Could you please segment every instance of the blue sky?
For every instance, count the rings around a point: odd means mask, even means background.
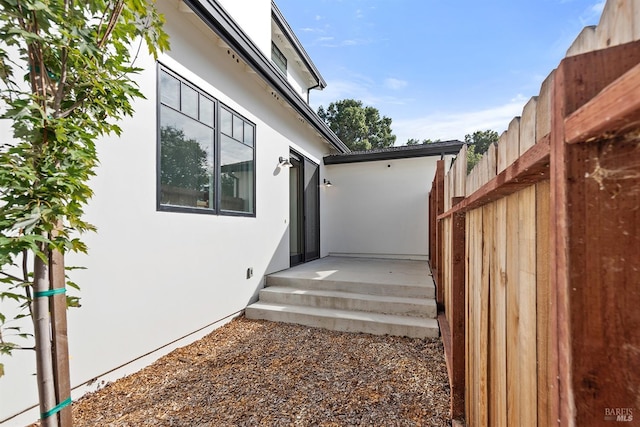
[[[519,115],[529,98],[538,94],[542,82],[557,65],[584,26],[597,24],[605,0],[418,0],[275,0],[278,6],[329,85],[323,92],[312,91],[311,103],[314,108],[340,99],[353,98],[375,107],[393,120],[392,128],[397,137],[396,145],[403,145],[408,138],[463,139],[465,134],[478,130],[491,129],[503,133],[512,117]]]

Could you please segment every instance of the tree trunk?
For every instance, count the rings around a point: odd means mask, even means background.
[[[55,387],[57,402],[62,404],[71,394],[69,363],[68,342],[67,325],[67,305],[65,292],[51,296],[51,305],[50,310],[52,319],[52,330],[53,354],[55,381]],[[52,290],[60,289],[64,289],[66,284],[64,261],[64,254],[57,250],[52,250],[50,260],[50,281]],[[61,427],[71,427],[73,423],[71,405],[67,405],[57,415],[59,418],[59,423]],[[57,228],[61,228],[60,224]]]
[[[37,297],[37,293],[34,299],[34,327],[36,346],[37,379],[40,405],[40,412],[45,413],[53,408],[57,405],[55,392],[54,375],[54,370],[52,358],[50,319],[49,297]],[[49,290],[49,270],[48,263],[44,262],[36,255],[34,258],[34,294],[38,292],[44,292]],[[41,420],[41,427],[58,427],[58,420],[57,416],[51,416]]]

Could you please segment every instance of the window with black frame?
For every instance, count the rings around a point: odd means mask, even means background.
[[[207,213],[254,214],[255,144],[255,125],[245,119],[202,91],[161,66],[159,72],[159,126],[158,205],[161,210],[189,211]],[[218,114],[220,122],[220,132],[215,128]]]
[[[281,72],[286,76],[287,74],[287,59],[284,55],[272,41],[271,58]]]
[[[220,176],[221,186],[220,209],[225,211],[254,212],[254,152],[255,126],[225,107],[220,107]]]

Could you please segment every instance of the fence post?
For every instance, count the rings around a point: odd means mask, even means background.
[[[444,311],[443,266],[443,222],[440,220],[436,220],[436,224],[435,243],[436,247],[435,252],[435,263],[436,275],[434,278],[436,282],[436,302],[438,307],[438,311]],[[434,203],[436,212],[435,217],[439,216],[440,214],[444,213],[444,181],[445,177],[444,170],[444,160],[438,160],[436,165],[435,186],[435,199]]]
[[[451,409],[452,419],[457,420],[463,419],[465,414],[465,377],[466,373],[465,350],[465,318],[467,302],[465,289],[466,275],[466,220],[464,212],[458,212],[453,215],[452,222],[452,279],[451,306],[446,308],[450,313],[451,355]],[[464,199],[464,197],[453,197],[451,206],[454,206]]]
[[[640,226],[636,214],[640,201],[640,174],[639,126],[637,120],[640,111],[630,111],[625,124],[631,127],[609,129],[587,139],[577,139],[568,144],[565,132],[566,122],[585,105],[597,112],[593,120],[601,120],[605,129],[610,122],[607,113],[621,98],[617,92],[600,104],[589,102],[620,77],[640,62],[640,41],[626,44],[566,58],[557,69],[554,86],[551,140],[551,251],[550,289],[554,290],[555,314],[558,389],[551,403],[562,425],[597,426],[609,421],[629,421],[640,412],[637,397],[640,393],[637,350],[640,346],[640,292],[637,285],[637,267],[640,263]]]

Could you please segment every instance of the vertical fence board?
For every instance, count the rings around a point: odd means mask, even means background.
[[[449,325],[452,339],[451,352],[451,415],[453,419],[462,419],[464,415],[465,373],[465,334],[466,311],[465,284],[467,280],[466,236],[466,220],[464,212],[453,215],[452,222],[452,265],[451,290],[449,310],[451,319]]]
[[[487,425],[495,425],[493,410],[493,402],[495,399],[493,383],[493,368],[492,361],[495,356],[495,336],[493,312],[493,306],[491,302],[493,290],[493,272],[492,267],[494,263],[495,247],[495,203],[485,205],[482,209],[482,230],[483,234],[482,251],[482,280],[484,304],[482,308],[484,312],[483,317],[486,321],[486,341],[483,346],[486,354],[485,358],[486,392],[488,397],[487,406]]]
[[[582,54],[597,49],[598,41],[596,33],[596,25],[585,27],[574,41],[567,51],[566,55],[567,57]]]
[[[507,133],[505,130],[500,136],[497,143],[496,152],[496,160],[497,172],[498,174],[504,170],[505,170],[508,165],[507,160]]]
[[[465,287],[465,299],[466,303],[465,324],[465,345],[467,356],[465,366],[465,379],[466,383],[465,396],[465,409],[467,425],[472,426],[477,418],[476,405],[477,396],[476,395],[476,382],[474,365],[476,357],[473,335],[475,326],[474,319],[475,310],[473,306],[474,301],[473,296],[473,289],[469,284],[469,280],[467,277],[467,283]],[[465,251],[468,257],[471,252],[471,241],[472,237],[471,228],[471,215],[466,215],[468,236],[465,247]],[[467,267],[467,276],[471,273],[471,269]]]
[[[487,354],[486,350],[487,340],[487,309],[488,303],[487,298],[488,290],[483,286],[482,277],[483,242],[482,238],[483,230],[483,209],[477,209],[467,213],[467,223],[469,240],[467,246],[468,270],[467,274],[468,300],[468,357],[470,361],[468,365],[470,371],[468,388],[470,388],[470,422],[474,425],[482,426],[487,425],[488,419],[487,366]]]
[[[520,143],[519,154],[522,155],[537,142],[536,135],[536,123],[537,101],[537,97],[532,97],[523,109],[520,125]]]
[[[489,295],[490,263],[484,261],[489,259],[491,251],[490,243],[492,239],[486,239],[487,232],[485,229],[485,224],[489,225],[493,219],[488,208],[486,218],[485,215],[485,208],[476,209],[477,214],[474,226],[477,239],[475,248],[476,254],[475,273],[478,277],[478,284],[481,290],[478,292],[479,300],[479,327],[480,331],[479,340],[480,355],[479,366],[479,379],[481,398],[479,402],[480,406],[480,415],[481,425],[489,425],[489,401],[491,397],[488,391],[489,374],[488,360],[490,351],[489,346]]]
[[[507,205],[506,214],[507,237],[506,242],[506,323],[507,347],[506,351],[507,363],[507,417],[509,426],[518,425],[521,421],[519,363],[520,352],[519,343],[520,326],[519,321],[519,300],[520,296],[518,287],[519,273],[519,259],[518,255],[519,245],[519,211],[518,192],[505,197]]]
[[[464,145],[457,156],[454,166],[454,172],[453,176],[455,180],[454,183],[454,189],[455,193],[451,197],[464,197],[466,190],[467,166],[467,145]]]
[[[551,115],[552,111],[551,106],[552,91],[554,86],[553,83],[555,72],[552,72],[542,83],[536,107],[536,139],[540,139],[551,132]]]
[[[550,261],[549,242],[550,213],[549,194],[549,180],[536,184],[536,288],[537,310],[537,354],[538,364],[537,383],[538,393],[537,397],[538,405],[538,426],[550,426],[552,422],[549,404],[549,396],[556,391],[550,378],[550,371],[549,358],[554,356],[551,352],[550,331],[550,312],[553,308],[551,304],[551,290],[549,286],[549,265]]]
[[[537,358],[536,335],[536,190],[535,185],[524,189],[517,193],[519,202],[519,242],[518,246],[519,266],[518,287],[519,297],[518,301],[519,345],[519,359],[520,407],[521,426],[537,426],[537,372],[536,368]]]
[[[436,300],[439,311],[444,309],[443,279],[442,274],[443,240],[443,226],[442,221],[435,220],[435,255],[436,277],[434,278],[436,282]],[[444,160],[438,160],[436,164],[436,180],[434,184],[435,190],[435,201],[434,203],[436,211],[436,217],[444,212],[444,191],[445,185]]]
[[[600,21],[596,29],[597,49],[603,49],[612,46],[618,45],[632,41],[634,37],[634,13],[633,8],[636,1],[622,0],[608,0],[605,5]]]
[[[493,261],[491,272],[490,305],[490,347],[491,351],[489,363],[490,378],[489,382],[490,386],[489,393],[492,397],[490,404],[491,426],[507,426],[507,383],[506,306],[506,282],[507,234],[506,222],[507,210],[507,200],[503,198],[493,203],[494,207],[494,219],[493,224],[494,238],[492,244],[492,253],[491,257]]]
[[[521,117],[514,117],[509,124],[507,133],[507,137],[506,156],[507,166],[511,165],[519,157],[520,153],[520,131]]]

